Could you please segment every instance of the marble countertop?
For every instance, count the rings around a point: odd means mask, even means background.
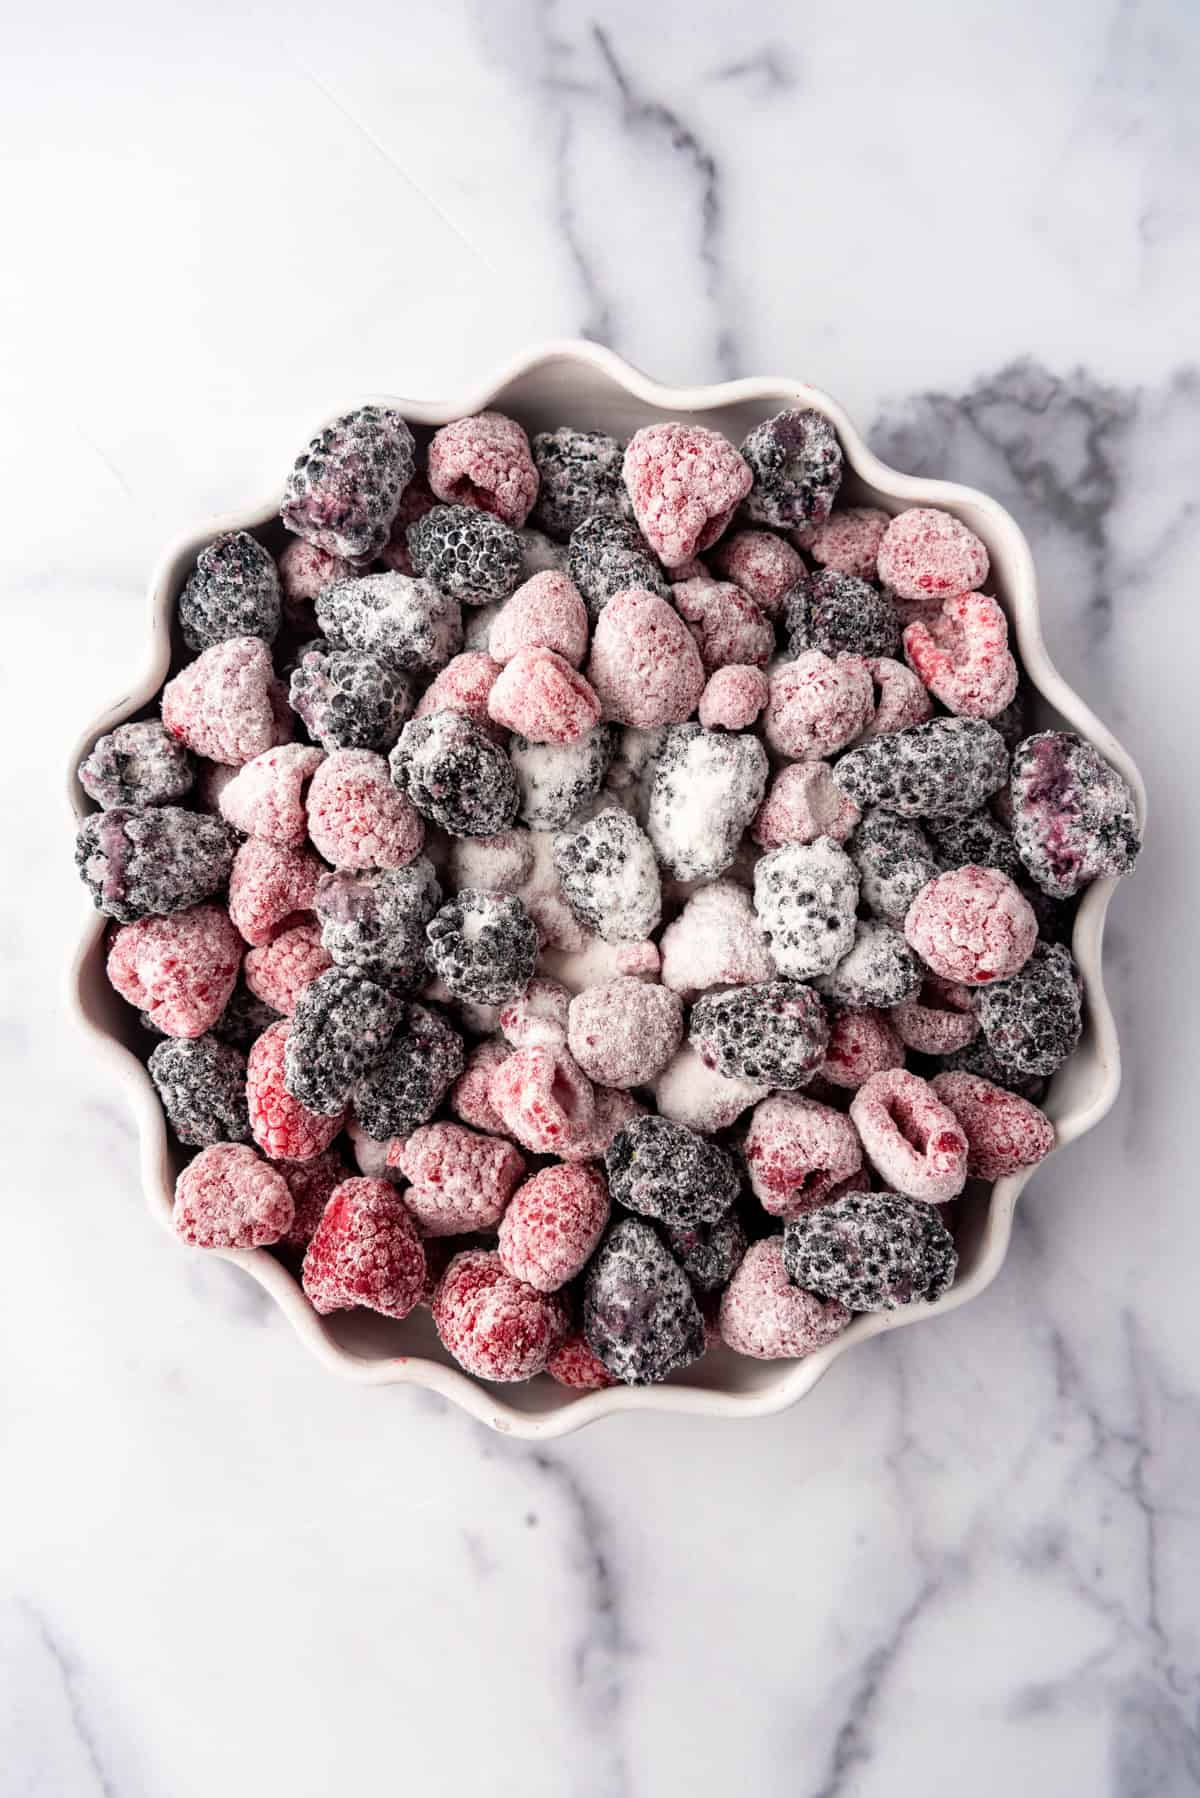
[[[312,16],[275,4],[178,9],[120,0],[98,12],[74,1],[9,23],[0,92],[9,186],[0,322],[5,872],[0,1046],[6,1146],[0,1292],[0,1787],[24,1798],[316,1798],[388,1791],[595,1798],[745,1790],[763,1798],[908,1798],[908,1793],[1169,1798],[1200,1789],[1200,1362],[1196,1326],[1197,823],[1193,790],[1200,410],[1195,307],[1200,255],[1200,17],[1184,0],[926,1],[849,8],[462,0],[424,9],[357,0]],[[140,660],[148,567],[177,530],[271,488],[314,420],[373,391],[452,392],[533,339],[595,335],[667,381],[780,371],[829,389],[898,467],[976,482],[1012,508],[1035,544],[1052,655],[1140,761],[1151,790],[1152,838],[1112,910],[1108,955],[1128,1074],[1109,1120],[1030,1183],[1004,1274],[976,1304],[848,1354],[798,1410],[758,1424],[619,1418],[543,1450],[498,1438],[420,1392],[350,1389],[315,1367],[258,1290],[231,1268],[182,1253],[143,1209],[130,1118],[57,999],[82,912],[60,787],[68,741]]]

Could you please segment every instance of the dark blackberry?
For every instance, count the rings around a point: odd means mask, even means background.
[[[409,527],[405,536],[414,572],[429,579],[458,602],[472,607],[508,598],[521,580],[523,562],[521,541],[516,532],[502,520],[475,507],[463,505],[437,505]]]
[[[250,636],[273,642],[281,622],[281,590],[274,558],[246,531],[236,531],[219,537],[198,555],[195,569],[177,601],[179,622],[185,643],[194,654],[233,638]]]
[[[646,589],[665,599],[669,597],[669,588],[658,563],[633,523],[600,513],[582,520],[571,534],[566,553],[566,571],[585,600],[590,620],[594,623],[610,597],[617,592],[633,588]]]
[[[315,604],[319,628],[334,647],[369,653],[398,670],[437,671],[462,648],[462,622],[459,602],[429,581],[391,571],[336,583],[322,591]]]
[[[160,806],[182,798],[194,784],[195,768],[188,751],[170,735],[157,719],[124,723],[100,738],[78,768],[78,780],[89,797],[103,808]]]
[[[538,932],[522,901],[511,894],[465,888],[439,910],[426,927],[429,966],[457,999],[495,1006],[520,996],[532,978],[538,954]]]
[[[746,1232],[734,1209],[712,1223],[667,1229],[667,1238],[673,1254],[694,1286],[703,1292],[714,1292],[726,1285],[742,1260],[747,1246]]]
[[[922,964],[899,931],[882,921],[861,919],[856,925],[853,946],[834,969],[817,977],[815,983],[820,992],[838,1006],[853,1009],[885,1009],[902,1003],[919,992],[923,977]]]
[[[520,792],[520,819],[531,828],[542,831],[563,828],[600,791],[613,757],[616,738],[615,726],[600,725],[565,747],[532,742],[519,734],[512,737],[508,749]]]
[[[246,1096],[246,1058],[235,1046],[209,1033],[193,1039],[163,1039],[150,1055],[147,1066],[175,1134],[183,1145],[202,1147],[217,1143],[249,1141],[251,1135]]]
[[[930,819],[927,830],[936,850],[940,866],[945,872],[972,865],[997,869],[1015,881],[1024,880],[1024,871],[1011,834],[984,808],[960,819]]]
[[[737,1163],[724,1149],[684,1125],[656,1115],[638,1117],[617,1134],[604,1156],[612,1200],[633,1212],[660,1220],[671,1228],[714,1222],[728,1210],[739,1194],[740,1178]]]
[[[691,1009],[689,1039],[708,1066],[731,1078],[743,1077],[777,1089],[794,1090],[804,1085],[824,1061],[830,1027],[823,1004],[810,985],[785,980],[775,980],[703,995]]]
[[[414,468],[413,437],[403,417],[392,409],[369,405],[340,416],[312,438],[295,463],[287,482],[280,516],[290,530],[333,555],[359,561],[377,556],[388,540],[390,527]]]
[[[273,1024],[279,1021],[281,1015],[250,991],[240,978],[229,1000],[213,1028],[213,1034],[225,1042],[245,1051]]]
[[[326,1117],[342,1112],[353,1090],[384,1053],[393,1031],[404,1015],[404,1003],[396,994],[350,971],[334,967],[302,989],[293,1014],[286,1047],[284,1081],[287,1091],[309,1110]]]
[[[930,840],[918,822],[878,808],[866,809],[846,848],[860,875],[860,898],[875,913],[899,925],[918,892],[941,871]]]
[[[689,1364],[705,1351],[705,1324],[687,1276],[650,1226],[636,1219],[624,1219],[611,1228],[593,1258],[586,1279],[583,1312],[584,1335],[590,1348],[614,1377],[631,1386],[661,1382],[673,1369]]]
[[[947,1071],[971,1073],[1013,1092],[1033,1103],[1039,1102],[1045,1092],[1045,1080],[1041,1077],[1022,1074],[1000,1061],[988,1044],[986,1038],[981,1034],[962,1048],[943,1055],[930,1065],[928,1078],[937,1072]]]
[[[953,1240],[934,1205],[887,1192],[851,1192],[786,1224],[783,1243],[783,1263],[793,1283],[823,1299],[836,1300],[858,1313],[890,1310],[917,1301],[933,1302],[950,1288],[958,1263]]]
[[[238,840],[237,833],[219,818],[166,805],[141,808],[116,807],[84,818],[76,836],[75,863],[97,909],[125,924],[150,915],[165,915],[200,903],[225,884]]]
[[[745,512],[754,521],[785,529],[820,525],[828,518],[841,481],[843,456],[834,428],[821,413],[809,409],[785,410],[754,428],[741,445],[741,454],[752,470],[755,481],[745,503]]]
[[[540,483],[531,521],[555,537],[567,539],[579,524],[590,516],[630,517],[631,509],[622,474],[623,448],[615,439],[597,432],[575,430],[564,426],[554,431],[537,433],[530,444]]]
[[[410,1004],[383,1054],[353,1090],[353,1114],[368,1136],[378,1141],[407,1136],[431,1119],[452,1083],[464,1069],[463,1040],[439,1011],[417,1004]]]
[[[1014,840],[1022,862],[1037,885],[1054,898],[1067,899],[1100,875],[1123,875],[1133,866],[1141,845],[1135,798],[1123,778],[1085,741],[1073,732],[1045,731],[1024,739],[1013,754],[1011,794]]]
[[[789,653],[793,658],[813,648],[832,656],[845,651],[867,658],[896,657],[900,647],[900,619],[892,599],[863,580],[827,568],[798,581],[787,597],[785,615]]]
[[[323,641],[307,645],[299,655],[290,677],[290,703],[305,725],[311,738],[328,751],[353,748],[387,752],[414,708],[411,678],[373,655],[364,651],[332,650]]]
[[[1002,738],[985,720],[942,717],[900,732],[883,735],[842,756],[834,765],[834,779],[861,806],[877,805],[906,817],[960,817],[974,811],[1006,782],[1010,760]]]
[[[519,798],[516,774],[503,748],[468,717],[448,709],[406,723],[389,759],[393,781],[423,815],[452,835],[476,837],[494,835],[507,829],[517,817]]]
[[[715,879],[734,861],[743,836],[762,803],[769,771],[766,752],[757,738],[749,733],[707,730],[696,722],[669,726],[657,755],[645,826],[659,861],[677,880]]]
[[[1068,949],[1063,944],[1037,943],[1029,960],[1015,976],[978,990],[976,1005],[982,1031],[996,1058],[1019,1074],[1050,1076],[1075,1049],[1082,1033],[1082,1002],[1080,976]]]
[[[661,884],[652,842],[627,812],[608,808],[578,827],[561,833],[554,839],[553,856],[562,894],[574,912],[606,941],[643,941],[656,929],[661,917]]]
[[[442,901],[441,887],[429,861],[423,855],[402,868],[360,873],[340,872],[323,875],[317,885],[314,906],[322,927],[322,942],[336,964],[384,986],[401,988],[419,985],[426,978],[426,926]]]

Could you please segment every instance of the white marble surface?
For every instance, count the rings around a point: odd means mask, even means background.
[[[1187,0],[768,4],[574,5],[573,0],[318,8],[67,4],[9,20],[0,83],[6,221],[0,311],[5,874],[0,1049],[6,1151],[0,1293],[0,1784],[6,1798],[314,1798],[380,1792],[618,1798],[747,1790],[762,1798],[908,1798],[909,1793],[1168,1798],[1200,1789],[1200,1354],[1197,1349],[1195,766],[1200,398],[1194,311],[1200,255],[1200,18]],[[450,391],[532,338],[598,334],[665,379],[784,371],[837,393],[897,465],[977,481],[1014,509],[1039,553],[1052,652],[1143,764],[1155,819],[1144,863],[1113,906],[1109,953],[1128,1081],[1110,1120],[1030,1185],[1005,1274],[976,1305],[848,1355],[798,1411],[758,1425],[617,1419],[542,1452],[501,1440],[418,1394],[343,1388],[312,1365],[259,1294],[232,1270],[180,1252],[143,1212],[128,1117],[56,1004],[63,960],[82,915],[59,788],[67,741],[139,657],[147,566],[176,529],[272,486],[314,419],[373,390]]]

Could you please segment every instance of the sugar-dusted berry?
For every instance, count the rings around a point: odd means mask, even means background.
[[[210,1029],[219,1018],[233,990],[241,963],[242,945],[225,909],[208,903],[162,917],[146,918],[120,926],[111,938],[106,965],[109,982],[130,1004],[147,1013],[152,1024],[171,1037],[198,1037]]]
[[[824,1300],[794,1284],[783,1262],[783,1236],[776,1233],[750,1245],[722,1298],[719,1317],[720,1339],[735,1352],[762,1360],[804,1357],[831,1342],[850,1322],[851,1312],[836,1300]]]
[[[291,1226],[295,1206],[285,1180],[253,1148],[241,1143],[221,1143],[204,1148],[180,1173],[176,1184],[172,1219],[178,1236],[194,1247],[218,1249],[250,1249],[277,1242]]]
[[[734,512],[750,491],[754,475],[744,459],[720,434],[705,427],[673,421],[647,426],[635,434],[625,451],[623,475],[639,527],[665,567],[672,568],[710,547],[723,533]]]
[[[470,506],[490,514],[516,529],[524,523],[537,497],[539,481],[526,433],[514,420],[499,413],[488,411],[447,424],[435,433],[428,450],[428,479],[435,496],[448,503]]]

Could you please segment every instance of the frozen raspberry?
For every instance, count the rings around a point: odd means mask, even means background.
[[[572,1389],[584,1391],[602,1390],[618,1383],[588,1345],[581,1331],[569,1335],[547,1360],[545,1371],[558,1383]]]
[[[408,530],[435,508],[438,503],[423,472],[417,471],[403,492],[399,506],[390,526],[388,540],[380,552],[379,558],[386,568],[410,576],[419,571],[414,568],[407,538]]]
[[[153,806],[140,809],[117,807],[85,817],[77,831],[74,861],[97,909],[125,924],[147,916],[173,913],[206,899],[225,883],[233,857],[236,836],[223,821],[170,806]]]
[[[247,952],[244,963],[244,977],[249,990],[276,1013],[287,1016],[293,1012],[300,992],[332,965],[332,958],[321,942],[320,924],[307,920],[284,931],[270,942]]]
[[[283,618],[299,635],[315,635],[315,601],[326,587],[353,576],[355,569],[352,563],[297,537],[291,537],[277,558],[277,569],[281,592]]]
[[[587,1131],[572,1137],[559,1151],[563,1160],[574,1163],[603,1160],[619,1132],[636,1119],[646,1115],[646,1108],[624,1090],[596,1086],[594,1090],[593,1116]]]
[[[308,783],[325,758],[321,750],[298,744],[287,744],[271,749],[242,766],[224,787],[219,800],[221,814],[240,831],[273,843],[297,848],[306,841],[307,825],[304,798]]]
[[[610,1210],[608,1190],[603,1176],[592,1167],[561,1165],[544,1169],[518,1187],[499,1225],[498,1246],[500,1261],[510,1275],[542,1292],[555,1292],[582,1269],[591,1256],[607,1224]]]
[[[1014,1093],[970,1073],[939,1074],[931,1084],[940,1101],[952,1111],[967,1139],[968,1150],[967,1171],[971,1177],[992,1181],[1039,1163],[1055,1146],[1054,1127],[1041,1111]]]
[[[919,1053],[932,1056],[941,1056],[964,1047],[975,1039],[979,1028],[974,1009],[975,997],[971,988],[944,980],[930,973],[925,979],[918,993],[890,1011],[891,1023],[903,1044]]]
[[[832,1187],[860,1171],[863,1154],[853,1126],[843,1114],[804,1096],[779,1094],[763,1100],[753,1111],[743,1150],[752,1188],[766,1211],[790,1219],[825,1203]]]
[[[566,538],[586,519],[597,515],[623,517],[629,513],[629,503],[622,480],[623,448],[616,440],[601,433],[562,427],[554,431],[537,433],[532,440],[532,454],[541,481],[532,515],[533,522],[555,537]]]
[[[558,829],[570,823],[589,801],[599,793],[613,756],[614,727],[600,724],[568,745],[534,743],[519,734],[509,744],[509,753],[520,791],[520,819],[534,830],[545,831]]]
[[[740,1076],[727,1076],[708,1066],[691,1043],[684,1042],[654,1083],[653,1089],[655,1105],[661,1117],[706,1136],[729,1129],[745,1111],[767,1095],[769,1089],[765,1084]]]
[[[401,415],[390,409],[367,405],[337,418],[312,438],[296,460],[287,482],[281,516],[288,529],[331,555],[352,559],[372,558],[383,547],[403,492],[413,473],[413,437]]]
[[[439,1122],[418,1127],[404,1140],[394,1140],[388,1152],[388,1163],[412,1183],[405,1202],[427,1236],[438,1237],[495,1228],[526,1169],[523,1157],[512,1143],[453,1123]]]
[[[769,946],[757,919],[750,894],[732,882],[722,881],[702,889],[690,898],[679,917],[665,929],[661,941],[662,983],[688,1000],[696,993],[721,985],[743,985],[772,979],[776,971]]]
[[[538,475],[524,430],[513,420],[496,412],[486,412],[453,422],[435,433],[428,450],[428,481],[435,495],[444,502],[469,506],[493,515],[515,529],[524,524],[538,494]]]
[[[1101,875],[1124,875],[1134,864],[1141,844],[1135,799],[1122,777],[1075,733],[1048,731],[1026,738],[1014,753],[1012,772],[1013,831],[1017,851],[1037,886],[1054,897],[1067,898]]]
[[[693,1006],[688,1037],[707,1065],[730,1077],[741,1077],[777,1088],[792,1089],[803,1086],[824,1060],[829,1031],[824,1009],[813,988],[794,982],[777,980],[706,995]]]
[[[785,619],[790,654],[795,657],[812,648],[831,656],[844,652],[867,658],[892,657],[900,647],[900,622],[891,599],[861,579],[826,569],[809,576],[797,584],[786,601]]]
[[[376,1140],[406,1137],[431,1119],[452,1084],[464,1070],[463,1040],[439,1012],[418,1004],[410,1004],[382,1054],[355,1086],[352,1100],[355,1117],[369,1136]]]
[[[111,984],[129,1003],[147,1013],[151,1023],[169,1037],[199,1037],[216,1023],[235,986],[243,948],[224,908],[214,905],[202,905],[164,917],[152,917],[125,924],[114,933],[108,952],[107,971]]]
[[[733,664],[765,667],[775,650],[775,634],[770,621],[756,603],[731,582],[716,582],[707,576],[674,584],[672,591],[672,601],[678,613],[688,625],[699,649],[706,674]]]
[[[534,1046],[563,1047],[567,1042],[568,1016],[571,994],[556,980],[540,978],[531,980],[524,992],[501,1009],[499,1020],[500,1029],[508,1043],[515,1048]]]
[[[565,1146],[590,1132],[594,1115],[594,1096],[591,1084],[565,1049],[536,1046],[515,1051],[495,1070],[490,1091],[491,1103],[513,1137],[531,1152],[563,1154]]]
[[[867,665],[872,677],[874,697],[874,715],[859,741],[864,742],[926,722],[933,716],[933,707],[928,692],[918,676],[908,667],[887,657],[867,658]]]
[[[650,1225],[637,1218],[619,1221],[608,1233],[590,1265],[584,1298],[584,1332],[588,1345],[609,1372],[628,1385],[645,1385],[663,1380],[673,1370],[699,1358],[705,1347],[704,1321],[686,1275]]]
[[[197,754],[238,767],[291,737],[291,714],[281,701],[267,645],[257,638],[241,637],[224,641],[207,650],[165,685],[162,696],[162,721],[171,735]]]
[[[382,985],[401,987],[416,985],[424,976],[426,943],[425,928],[441,901],[441,889],[429,861],[421,856],[402,869],[392,869],[355,875],[344,873],[323,875],[317,886],[314,903],[322,928],[322,941],[336,965],[354,971]]]
[[[450,1090],[448,1104],[455,1116],[463,1123],[490,1134],[503,1134],[505,1124],[491,1104],[490,1093],[492,1077],[496,1069],[509,1056],[510,1048],[501,1038],[487,1038],[475,1047],[468,1056],[463,1072]]]
[[[880,543],[891,521],[887,513],[875,508],[852,507],[842,510],[834,510],[823,523],[797,530],[794,541],[822,567],[863,580],[874,580]]]
[[[859,1313],[887,1310],[918,1301],[931,1302],[941,1297],[953,1283],[957,1262],[953,1241],[934,1206],[892,1193],[852,1192],[786,1226],[783,1242],[783,1264],[790,1278],[800,1287]]]
[[[522,994],[532,977],[538,952],[537,932],[522,901],[510,894],[465,889],[437,912],[427,927],[429,965],[457,998],[492,1005],[501,1004]]]
[[[699,702],[699,717],[701,725],[707,729],[722,728],[734,731],[747,729],[753,725],[769,698],[769,683],[761,669],[743,664],[733,664],[718,669],[710,676]]]
[[[452,1258],[433,1296],[432,1313],[441,1343],[460,1365],[477,1378],[495,1382],[528,1380],[545,1368],[549,1356],[567,1333],[568,1320],[561,1302],[555,1295],[542,1293],[507,1274],[497,1253],[471,1249]]]
[[[339,750],[330,755],[317,770],[309,790],[307,806],[309,834],[317,850],[338,869],[355,870],[404,867],[420,852],[424,838],[423,822],[411,803],[392,783],[385,758],[363,750]]]
[[[573,582],[561,572],[545,572],[525,582],[503,605],[489,633],[489,654],[500,664],[508,663],[523,650],[540,649],[551,651],[576,668],[582,663],[588,647],[588,616],[582,599]]]
[[[657,865],[651,841],[626,812],[607,809],[581,826],[555,836],[553,854],[563,896],[577,915],[609,942],[645,940],[657,928],[661,914],[661,892]]]
[[[303,1288],[315,1310],[323,1316],[338,1310],[364,1307],[394,1319],[404,1319],[421,1298],[426,1272],[425,1253],[413,1221],[391,1184],[382,1179],[350,1178],[334,1189],[304,1255]]]
[[[904,1044],[888,1016],[873,1009],[834,1011],[825,1059],[819,1071],[821,1079],[831,1087],[857,1089],[874,1075],[888,1069],[902,1067],[904,1062]]]
[[[762,803],[768,772],[767,755],[758,739],[748,734],[709,731],[692,722],[670,728],[656,761],[646,829],[661,864],[678,879],[716,878],[734,861],[744,833]]]
[[[565,570],[584,599],[593,624],[614,595],[631,590],[648,591],[664,599],[669,598],[669,590],[659,565],[633,523],[606,515],[593,515],[583,520],[572,533],[565,557]]]
[[[336,967],[314,980],[300,995],[292,1018],[286,1046],[285,1081],[287,1091],[308,1109],[322,1116],[341,1116],[356,1084],[381,1057],[404,1014],[404,1002],[378,984]]]
[[[194,654],[234,638],[259,638],[269,643],[274,640],[281,622],[281,596],[278,574],[272,557],[248,532],[238,530],[218,537],[199,554],[195,569],[183,589],[178,602],[178,616],[184,642]]]
[[[793,1284],[783,1262],[783,1236],[772,1235],[750,1246],[722,1298],[719,1323],[721,1340],[735,1352],[762,1360],[805,1357],[834,1339],[850,1323],[851,1313],[837,1301],[825,1301]]]
[[[246,942],[256,946],[268,943],[281,925],[295,913],[311,910],[324,865],[310,848],[290,849],[252,837],[241,845],[233,862],[229,884],[229,915]]]
[[[252,1132],[260,1148],[271,1158],[306,1162],[327,1149],[342,1127],[342,1114],[317,1115],[298,1102],[284,1087],[284,1072],[290,1024],[286,1018],[268,1029],[250,1049],[247,1073],[247,1096]]]
[[[294,1204],[285,1180],[248,1145],[221,1143],[204,1148],[181,1172],[176,1183],[173,1216],[174,1229],[191,1246],[219,1249],[249,1249],[277,1242],[293,1222]]]
[[[906,817],[962,816],[973,811],[1004,784],[1008,774],[1008,753],[1001,736],[984,720],[937,717],[926,724],[875,739],[843,756],[835,766],[835,779],[861,806],[878,805]]]
[[[306,1162],[284,1161],[276,1164],[292,1195],[294,1210],[293,1223],[278,1244],[278,1248],[302,1253],[307,1247],[336,1188],[352,1177],[349,1169],[335,1150],[329,1150]]]
[[[904,600],[916,600],[926,597],[949,597],[979,588],[988,575],[989,561],[987,550],[979,538],[950,513],[938,509],[918,507],[907,510],[892,519],[881,540],[877,558],[878,578]]]
[[[889,1007],[900,1003],[919,989],[923,972],[912,949],[901,934],[886,923],[875,920],[861,920],[856,923],[853,945],[834,969],[817,977],[815,983],[819,991],[837,1005],[859,1009]]]
[[[562,745],[574,743],[594,728],[600,720],[600,701],[588,682],[560,656],[545,648],[520,649],[507,663],[489,693],[488,709],[491,719],[508,729],[516,731],[532,742]]]
[[[1077,1046],[1082,1030],[1081,992],[1078,972],[1068,950],[1062,945],[1037,943],[1024,967],[1014,976],[981,990],[977,1004],[980,1023],[990,1049],[1004,1065],[1021,1075],[1050,1075]]]
[[[515,589],[522,574],[522,551],[519,538],[506,522],[470,505],[436,505],[407,530],[407,545],[413,569],[456,601],[469,607],[505,600]]]
[[[774,618],[781,612],[786,596],[806,572],[803,560],[785,540],[765,530],[743,530],[724,538],[714,549],[708,560],[718,575],[740,587],[768,618]]]
[[[875,807],[864,811],[847,849],[859,873],[861,898],[874,913],[895,924],[901,924],[914,898],[940,871],[932,846],[919,822]]]
[[[444,710],[406,724],[390,757],[392,780],[424,816],[455,836],[488,837],[508,828],[516,817],[519,801],[516,777],[504,750],[468,718],[453,710]]]
[[[148,1069],[178,1141],[190,1146],[204,1146],[224,1142],[245,1142],[251,1134],[246,1101],[246,1060],[236,1047],[207,1034],[189,1039],[166,1038],[158,1044],[148,1059]]]
[[[596,625],[587,676],[608,718],[646,730],[687,719],[698,703],[706,681],[700,654],[688,627],[670,605],[645,589],[629,589],[614,596],[606,605]]]
[[[946,598],[938,615],[928,622],[914,621],[904,631],[904,649],[907,660],[929,690],[951,712],[966,717],[989,718],[1004,710],[1014,697],[1018,679],[1017,666],[1007,647],[1007,621],[996,601],[980,593],[965,593]]]
[[[313,738],[326,750],[357,749],[387,751],[414,708],[411,678],[375,655],[365,651],[332,649],[320,639],[302,651],[290,676],[289,702]]]
[[[213,1027],[213,1035],[243,1051],[247,1051],[262,1033],[279,1019],[279,1014],[249,991],[243,981],[239,980],[219,1019]]]
[[[499,742],[503,741],[503,733],[491,720],[488,710],[488,700],[502,668],[486,654],[476,651],[465,651],[453,658],[431,683],[421,698],[414,715],[419,720],[443,710],[453,710],[472,720],[485,734]]]
[[[905,1069],[892,1069],[875,1075],[859,1089],[852,1102],[849,1113],[871,1165],[891,1187],[909,1197],[940,1204],[957,1197],[966,1179],[967,1140],[955,1118],[926,1082]]]
[[[1011,834],[985,808],[961,818],[930,820],[927,827],[928,834],[935,847],[942,870],[949,871],[970,865],[998,870],[1012,880],[1020,882],[1026,877]]]
[[[392,571],[350,580],[325,590],[316,603],[319,628],[334,647],[368,653],[397,669],[434,671],[444,666],[462,647],[462,623],[459,602],[428,580],[408,577]]]
[[[1010,978],[1027,962],[1037,938],[1037,922],[1031,907],[1010,879],[998,870],[969,865],[937,876],[917,894],[908,911],[904,926],[906,939],[933,971],[950,981],[973,986]]]
[[[663,987],[628,976],[587,988],[570,1001],[567,1040],[573,1058],[588,1077],[602,1086],[623,1088],[650,1085],[671,1060],[683,1037],[683,1010],[678,996]]]
[[[77,771],[80,784],[91,799],[103,808],[162,806],[183,797],[192,787],[195,777],[194,765],[184,746],[176,742],[156,719],[124,723],[99,738]]]
[[[823,414],[811,409],[787,409],[757,425],[742,444],[742,454],[752,473],[753,484],[746,501],[746,513],[753,521],[788,530],[822,524],[828,517],[842,477],[842,454],[835,430]]]
[[[860,656],[840,654],[834,659],[818,650],[806,651],[794,660],[778,664],[769,676],[770,696],[763,719],[767,743],[780,754],[800,760],[821,760],[841,749],[858,737],[869,723],[873,708],[873,692],[869,668]]]
[[[724,1150],[688,1128],[663,1117],[646,1116],[635,1120],[618,1134],[604,1159],[613,1200],[627,1209],[674,1226],[713,1221],[725,1214],[738,1195],[740,1184],[736,1163]]]
[[[761,858],[755,868],[754,904],[779,974],[801,980],[831,971],[853,946],[859,885],[857,872],[851,860],[830,838],[824,837],[809,845],[788,845]]]
[[[773,779],[765,800],[753,821],[752,832],[755,841],[765,849],[778,848],[790,843],[807,844],[824,835],[843,844],[861,819],[859,809],[834,781],[828,764],[818,761],[787,764]]]
[[[639,527],[660,561],[670,569],[715,544],[750,489],[753,477],[745,461],[719,433],[697,425],[669,422],[645,427],[633,436],[624,455],[623,475]]]

